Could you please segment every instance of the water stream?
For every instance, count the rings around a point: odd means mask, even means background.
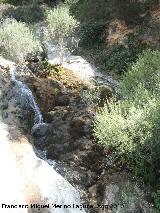
[[[0,154],[1,158],[0,163],[1,178],[0,185],[0,212],[13,213],[85,213],[84,209],[81,210],[77,208],[75,209],[73,205],[81,205],[80,197],[78,191],[68,182],[60,175],[45,161],[40,159],[36,156],[31,143],[27,139],[19,130],[16,126],[15,128],[14,135],[18,135],[18,139],[14,139],[14,136],[11,140],[7,137],[10,133],[7,125],[6,126],[0,116],[0,130],[1,134],[0,147]],[[34,126],[42,124],[43,120],[41,112],[37,104],[31,91],[25,84],[20,81],[16,79],[16,66],[12,64],[9,65],[10,71],[10,78],[18,88],[17,92],[19,96],[24,95],[33,110],[35,114],[34,122]],[[0,59],[0,67],[3,63],[9,63],[8,61]],[[47,205],[47,207],[43,208],[43,205]],[[61,205],[57,208],[56,205]]]
[[[33,109],[34,113],[35,117],[34,115],[34,125],[37,124],[41,124],[43,122],[43,118],[40,110],[33,96],[32,92],[25,84],[18,80],[17,80],[15,76],[16,66],[15,67],[14,65],[10,67],[10,76],[12,81],[16,83],[16,84],[19,88],[20,89],[20,93],[18,94],[25,96],[27,100],[26,100],[32,109]]]

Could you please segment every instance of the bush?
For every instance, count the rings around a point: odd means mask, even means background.
[[[152,193],[152,197],[154,200],[154,201],[156,208],[160,210],[160,190],[156,190],[158,191]]]
[[[160,77],[159,73],[160,65],[160,51],[146,51],[140,56],[138,61],[132,66],[122,81],[121,84],[125,94],[126,100],[122,100],[116,103],[111,103],[103,108],[96,114],[94,126],[94,133],[100,143],[109,148],[113,148],[117,150],[119,155],[131,166],[136,174],[143,176],[145,180],[153,184],[159,174],[160,164],[160,135],[159,131],[160,123],[160,85]]]
[[[3,3],[7,3],[15,5],[24,4],[32,4],[30,3],[35,4],[36,4],[40,1],[38,0],[2,0]]]
[[[139,57],[138,61],[129,68],[128,72],[124,74],[123,80],[121,83],[122,91],[124,96],[126,97],[130,97],[132,93],[134,95],[136,89],[142,82],[145,88],[153,93],[159,93],[160,91],[160,51],[156,50],[158,51],[145,50]]]
[[[135,62],[140,54],[142,53],[145,48],[145,46],[141,44],[142,43],[138,41],[137,36],[131,33],[129,35],[128,33],[128,38],[125,46],[121,44],[114,45],[110,50],[105,59],[104,60],[105,68],[109,71],[113,71],[113,72],[118,74],[122,74],[127,71],[129,65]]]
[[[28,24],[42,21],[44,17],[44,9],[38,5],[21,5],[23,6],[11,7],[7,9],[9,10],[4,11],[3,16],[10,18],[13,18],[17,20],[18,21],[24,22]]]
[[[116,5],[117,13],[119,17],[119,18],[124,19],[127,24],[132,25],[136,25],[142,23],[144,19],[145,18],[141,17],[141,14],[145,13],[145,6],[144,2],[136,1],[124,0],[122,1],[116,0]]]
[[[120,74],[124,73],[127,69],[128,66],[132,61],[131,53],[130,53],[129,49],[122,45],[115,45],[115,47],[114,45],[107,56],[106,54],[106,57],[104,61],[105,66],[106,70],[111,71],[113,71],[115,73]]]
[[[120,156],[125,156],[126,162],[129,162],[134,171],[138,175],[142,175],[147,181],[154,182],[156,177],[158,174],[160,149],[159,144],[160,137],[159,137],[158,133],[160,114],[160,101],[153,98],[153,99],[148,100],[148,102],[141,107],[137,105],[123,102],[109,105],[109,110],[107,105],[96,115],[94,131],[96,136],[101,144],[108,148],[115,148]]]
[[[27,56],[29,54],[34,53],[40,50],[41,49],[39,41],[35,38],[33,34],[25,24],[12,19],[6,19],[2,24],[0,30],[0,51],[3,57],[12,60],[16,62],[22,60],[24,60]]]
[[[55,45],[58,45],[59,49],[59,52],[60,64],[63,60],[63,56],[65,49],[65,47],[66,49],[69,43],[70,47],[73,45],[73,39],[74,33],[77,27],[78,27],[78,23],[69,13],[69,8],[65,6],[60,6],[48,12],[47,16],[48,32],[48,37],[51,42]]]
[[[103,23],[96,23],[88,22],[90,23],[86,23],[81,26],[80,33],[79,32],[80,36],[80,40],[79,45],[82,47],[93,47],[93,45],[102,44],[104,43],[105,31],[106,25]]]

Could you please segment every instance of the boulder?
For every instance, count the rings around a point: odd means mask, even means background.
[[[106,209],[102,209],[101,208],[100,213],[104,212],[111,213],[121,213],[119,212],[128,213],[139,213],[144,212],[157,213],[159,212],[155,209],[153,207],[146,198],[148,194],[147,195],[147,190],[145,186],[142,184],[132,179],[129,175],[124,172],[120,172],[122,173],[116,173],[109,176],[105,181],[105,183],[103,179],[104,189],[104,193],[103,202],[102,200],[103,205],[106,205]]]
[[[49,137],[49,133],[50,133],[49,129],[49,125],[45,123],[42,123],[34,125],[31,131],[32,138],[34,146],[39,149],[43,150],[44,148],[47,144],[47,137]]]
[[[56,105],[59,106],[68,106],[70,101],[69,96],[68,94],[62,94],[58,96],[56,100]]]
[[[4,110],[8,108],[8,100],[5,99],[2,104],[1,107],[2,105],[2,110]]]
[[[14,129],[14,134],[19,135],[18,139],[11,138],[11,142],[8,137],[8,126],[2,123],[0,117],[0,130],[1,134],[0,147],[1,147],[0,152],[1,159],[0,164],[1,177],[0,186],[0,203],[9,205],[12,204],[18,206],[13,211],[13,208],[5,211],[1,204],[0,206],[0,212],[12,212],[25,213],[29,212],[50,213],[85,213],[85,209],[80,210],[80,207],[81,204],[79,192],[67,181],[60,175],[46,162],[37,157],[34,152],[32,146],[26,138],[15,126]],[[28,205],[28,208],[22,207],[21,204]],[[75,208],[78,204],[79,208]]]
[[[42,123],[34,125],[31,131],[32,136],[35,138],[43,137],[48,135],[49,131],[49,125],[45,123]]]

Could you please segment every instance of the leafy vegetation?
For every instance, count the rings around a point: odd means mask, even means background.
[[[158,207],[156,208],[160,210],[160,190],[156,190],[158,191],[152,193],[152,197],[154,200],[155,206]]]
[[[38,41],[30,30],[25,24],[12,19],[6,19],[2,24],[0,30],[0,49],[2,56],[8,59],[15,61],[15,62],[20,61],[25,59],[29,53],[34,53],[40,51],[41,48],[40,45],[39,41]]]
[[[159,132],[160,120],[160,101],[159,97],[160,93],[160,77],[159,73],[160,63],[160,51],[146,51],[140,56],[138,60],[125,75],[121,83],[123,93],[126,100],[111,103],[103,108],[97,113],[95,121],[94,133],[100,143],[109,148],[115,148],[118,152],[132,168],[135,173],[144,177],[145,180],[153,184],[159,174],[160,157],[160,136]]]
[[[104,23],[99,23],[95,24],[91,22],[92,23],[86,23],[81,26],[79,34],[80,42],[79,41],[79,46],[86,48],[91,46],[99,44],[99,45],[104,44],[105,33],[105,29],[106,27]]]
[[[116,45],[114,46],[113,46],[109,53],[106,56],[104,60],[105,67],[107,71],[111,71],[117,73],[117,74],[121,74],[125,71],[126,71],[128,64],[132,62],[132,60],[130,52],[128,48],[123,45]]]
[[[27,5],[17,6],[16,8],[12,7],[10,8],[4,12],[3,16],[5,16],[9,18],[13,18],[17,20],[18,21],[24,22],[28,24],[30,24],[38,22],[43,20],[44,18],[44,9],[38,5],[36,4],[30,4],[32,5]]]
[[[22,4],[20,5],[29,4],[37,4],[41,1],[37,0],[2,0],[3,3],[7,3],[17,5]]]
[[[81,98],[83,104],[92,109],[98,109],[95,117],[94,128],[94,134],[100,144],[109,150],[116,150],[116,158],[120,159],[122,164],[133,171],[135,175],[142,176],[146,182],[154,184],[158,179],[160,175],[160,87],[160,50],[154,50],[145,50],[150,44],[143,45],[143,37],[139,35],[144,35],[152,40],[152,31],[158,31],[159,22],[155,20],[155,26],[152,22],[149,8],[153,5],[158,5],[158,0],[135,1],[125,0],[103,0],[99,1],[95,0],[64,0],[60,1],[42,0],[2,0],[3,4],[0,13],[0,51],[2,56],[16,62],[21,62],[40,51],[43,44],[44,52],[43,60],[35,70],[40,73],[39,77],[48,78],[55,78],[60,82],[62,74],[65,79],[70,71],[64,69],[61,65],[63,61],[64,53],[66,49],[76,49],[79,54],[84,56],[102,70],[122,79],[120,83],[121,94],[123,98],[117,102],[116,98],[111,101],[107,100],[107,95],[102,98],[101,91],[97,89],[84,89]],[[60,64],[55,65],[51,65],[47,59],[47,47],[48,42],[58,49],[58,56],[60,60]],[[156,208],[160,209],[160,191],[158,190],[152,194]],[[42,23],[43,24],[41,35],[41,46],[39,40],[35,37],[33,30]],[[51,88],[51,94],[57,96],[61,91],[56,88]],[[145,27],[145,20],[149,24]],[[35,66],[35,60],[31,66]],[[80,103],[78,97],[76,103]],[[58,2],[57,6],[51,7]],[[152,25],[148,31],[149,25]],[[44,30],[47,26],[47,32]]]
[[[133,64],[133,66],[129,68],[128,72],[124,75],[123,81],[121,83],[122,90],[123,94],[125,97],[129,97],[133,96],[134,99],[135,97],[135,92],[139,86],[140,85],[142,84],[144,88],[145,89],[153,95],[154,94],[159,94],[160,90],[160,53],[157,49],[157,51],[146,50],[142,55],[140,55],[137,63]]]
[[[75,31],[78,26],[78,22],[69,14],[69,8],[65,6],[61,6],[52,10],[47,13],[48,34],[49,41],[50,40],[53,44],[58,46],[59,52],[58,50],[60,62],[60,64],[63,60],[63,57],[64,51],[67,47],[69,43],[70,44],[70,48],[73,44],[73,36]]]

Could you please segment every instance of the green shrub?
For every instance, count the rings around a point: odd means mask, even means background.
[[[12,60],[16,62],[22,60],[24,60],[27,56],[29,54],[38,52],[41,48],[39,42],[34,36],[33,34],[25,24],[12,19],[6,19],[2,24],[0,28],[0,51],[3,57]]]
[[[153,99],[148,100],[148,102],[142,106],[135,105],[127,102],[123,102],[114,104],[109,104],[109,110],[107,105],[97,114],[95,119],[94,134],[98,138],[99,142],[109,149],[110,148],[115,148],[120,156],[125,156],[126,161],[133,169],[136,174],[144,177],[146,181],[154,182],[160,168],[159,164],[160,148],[159,140],[160,140],[159,132],[160,118],[160,101],[153,98]]]
[[[138,41],[137,36],[131,33],[127,35],[128,36],[126,44],[126,46],[125,46],[121,44],[114,45],[110,50],[106,56],[103,63],[105,64],[105,66],[106,70],[111,71],[118,74],[122,74],[126,71],[127,71],[129,65],[135,62],[140,54],[142,53],[145,48],[145,46],[140,43],[142,42]]]
[[[65,0],[64,3],[70,6],[71,6],[77,3],[77,0]]]
[[[6,17],[11,18],[13,18],[17,20],[18,21],[24,22],[28,24],[38,22],[43,20],[44,16],[44,9],[38,5],[34,5],[30,4],[32,5],[24,5],[15,7],[11,7],[7,10],[5,11],[3,15]]]
[[[84,48],[91,46],[89,47],[93,47],[95,45],[99,44],[99,45],[104,43],[104,38],[106,25],[103,23],[96,23],[88,22],[90,23],[86,23],[82,25],[79,33],[80,39],[79,46],[84,47],[86,47]]]
[[[134,93],[138,86],[142,83],[143,83],[144,87],[145,88],[153,93],[159,93],[160,89],[160,51],[156,50],[158,51],[145,50],[139,57],[138,61],[129,68],[128,72],[124,74],[123,80],[121,83],[122,91],[124,96],[126,97],[130,97],[132,93],[134,96]]]
[[[154,201],[156,208],[160,210],[160,190],[156,190],[158,191],[152,193],[152,197],[154,200]]]
[[[106,22],[106,19],[107,21],[109,17],[110,19],[110,14],[113,2],[114,1],[109,1],[103,0],[99,1],[95,0],[80,0],[76,2],[77,3],[71,5],[71,11],[77,19],[81,21],[82,23],[89,22],[96,22],[94,23],[101,22]]]
[[[130,52],[128,48],[127,48],[123,45],[120,44],[118,45],[113,46],[109,53],[106,56],[104,62],[106,70],[116,72],[114,73],[121,74],[125,72],[123,71],[126,71],[128,66],[132,61],[131,53]]]
[[[99,91],[94,89],[89,89],[91,90],[84,90],[82,94],[82,102],[87,106],[97,107],[99,105],[100,101],[100,93]]]
[[[48,34],[48,37],[51,42],[55,45],[58,45],[59,49],[59,54],[60,62],[64,61],[63,60],[63,57],[64,51],[67,47],[69,42],[71,47],[72,43],[72,39],[75,31],[78,26],[78,22],[74,19],[74,17],[69,14],[69,8],[65,6],[62,5],[62,6],[56,8],[52,10],[47,13]]]
[[[108,148],[113,148],[117,150],[118,155],[125,159],[125,162],[129,164],[137,176],[138,175],[143,176],[145,180],[153,184],[159,175],[160,163],[160,133],[159,129],[160,125],[160,87],[160,59],[159,61],[160,51],[146,51],[140,56],[138,60],[125,75],[121,83],[122,88],[126,99],[115,103],[115,102],[105,106],[96,114],[94,126],[94,133],[99,142],[104,146]]]
[[[116,5],[117,13],[119,17],[119,18],[124,19],[127,24],[135,25],[139,24],[143,22],[144,18],[143,15],[141,18],[141,14],[145,13],[145,6],[144,2],[136,1],[124,0],[122,1],[116,0]]]
[[[35,4],[36,4],[40,1],[38,0],[2,0],[3,3],[7,3],[15,5],[24,4],[32,4],[30,3]]]

